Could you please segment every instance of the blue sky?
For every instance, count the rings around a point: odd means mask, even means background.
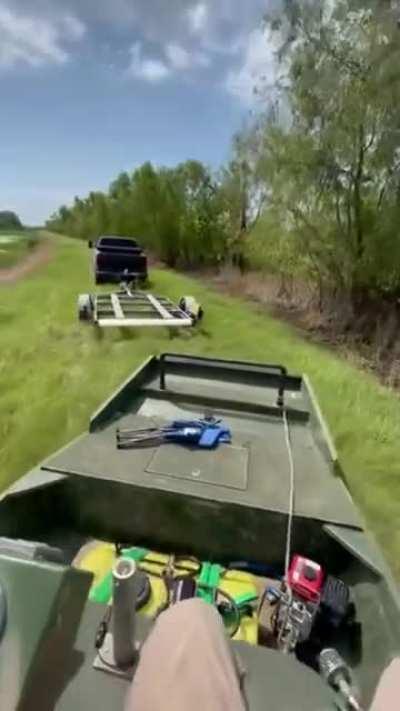
[[[231,136],[254,108],[252,89],[257,75],[268,72],[273,61],[268,43],[261,29],[262,16],[272,0],[0,0],[0,82],[2,98],[0,116],[0,209],[15,209],[26,224],[38,224],[45,220],[54,209],[93,189],[104,189],[121,170],[131,170],[147,159],[159,164],[172,164],[188,158],[197,158],[215,166],[228,157]]]

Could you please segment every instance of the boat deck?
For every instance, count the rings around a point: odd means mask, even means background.
[[[288,510],[290,468],[283,419],[279,414],[268,414],[277,392],[255,387],[246,389],[246,401],[252,403],[246,412],[240,398],[244,391],[234,386],[229,391],[232,404],[217,405],[218,386],[215,382],[204,380],[194,388],[181,378],[170,377],[168,390],[161,391],[156,378],[138,391],[120,415],[96,430],[79,438],[43,463],[42,469],[48,472],[101,479],[141,487],[211,499],[283,513]],[[292,393],[288,403],[290,437],[295,465],[296,494],[295,499],[295,513],[299,516],[347,526],[361,527],[360,519],[341,478],[333,473],[333,462],[328,462],[323,450],[319,447],[306,412],[302,393]],[[173,419],[203,416],[211,410],[216,417],[221,417],[232,431],[232,445],[220,445],[216,450],[204,451],[172,444],[125,450],[116,449],[116,427],[135,428],[166,424]],[[204,409],[199,403],[199,398],[215,404]]]

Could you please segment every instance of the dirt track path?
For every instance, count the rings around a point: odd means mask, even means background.
[[[5,284],[11,284],[18,281],[39,267],[48,263],[53,255],[54,247],[52,243],[47,239],[43,239],[37,248],[19,263],[12,267],[4,269],[0,269],[0,285]]]

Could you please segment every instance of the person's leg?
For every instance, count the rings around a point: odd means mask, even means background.
[[[237,669],[219,614],[212,606],[199,599],[190,599],[176,604],[160,615],[152,631],[142,648],[139,663],[127,696],[125,711],[245,711],[245,703],[241,693]]]
[[[385,670],[382,675],[376,690],[373,702],[370,711],[398,711],[400,708],[400,659],[396,657]]]

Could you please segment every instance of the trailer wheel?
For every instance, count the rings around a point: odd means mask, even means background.
[[[91,321],[93,318],[93,314],[94,310],[92,298],[90,294],[80,294],[78,297],[78,317],[80,321]]]
[[[179,308],[183,311],[189,316],[190,316],[194,325],[202,319],[204,315],[204,311],[202,307],[193,296],[183,296],[179,302]]]

